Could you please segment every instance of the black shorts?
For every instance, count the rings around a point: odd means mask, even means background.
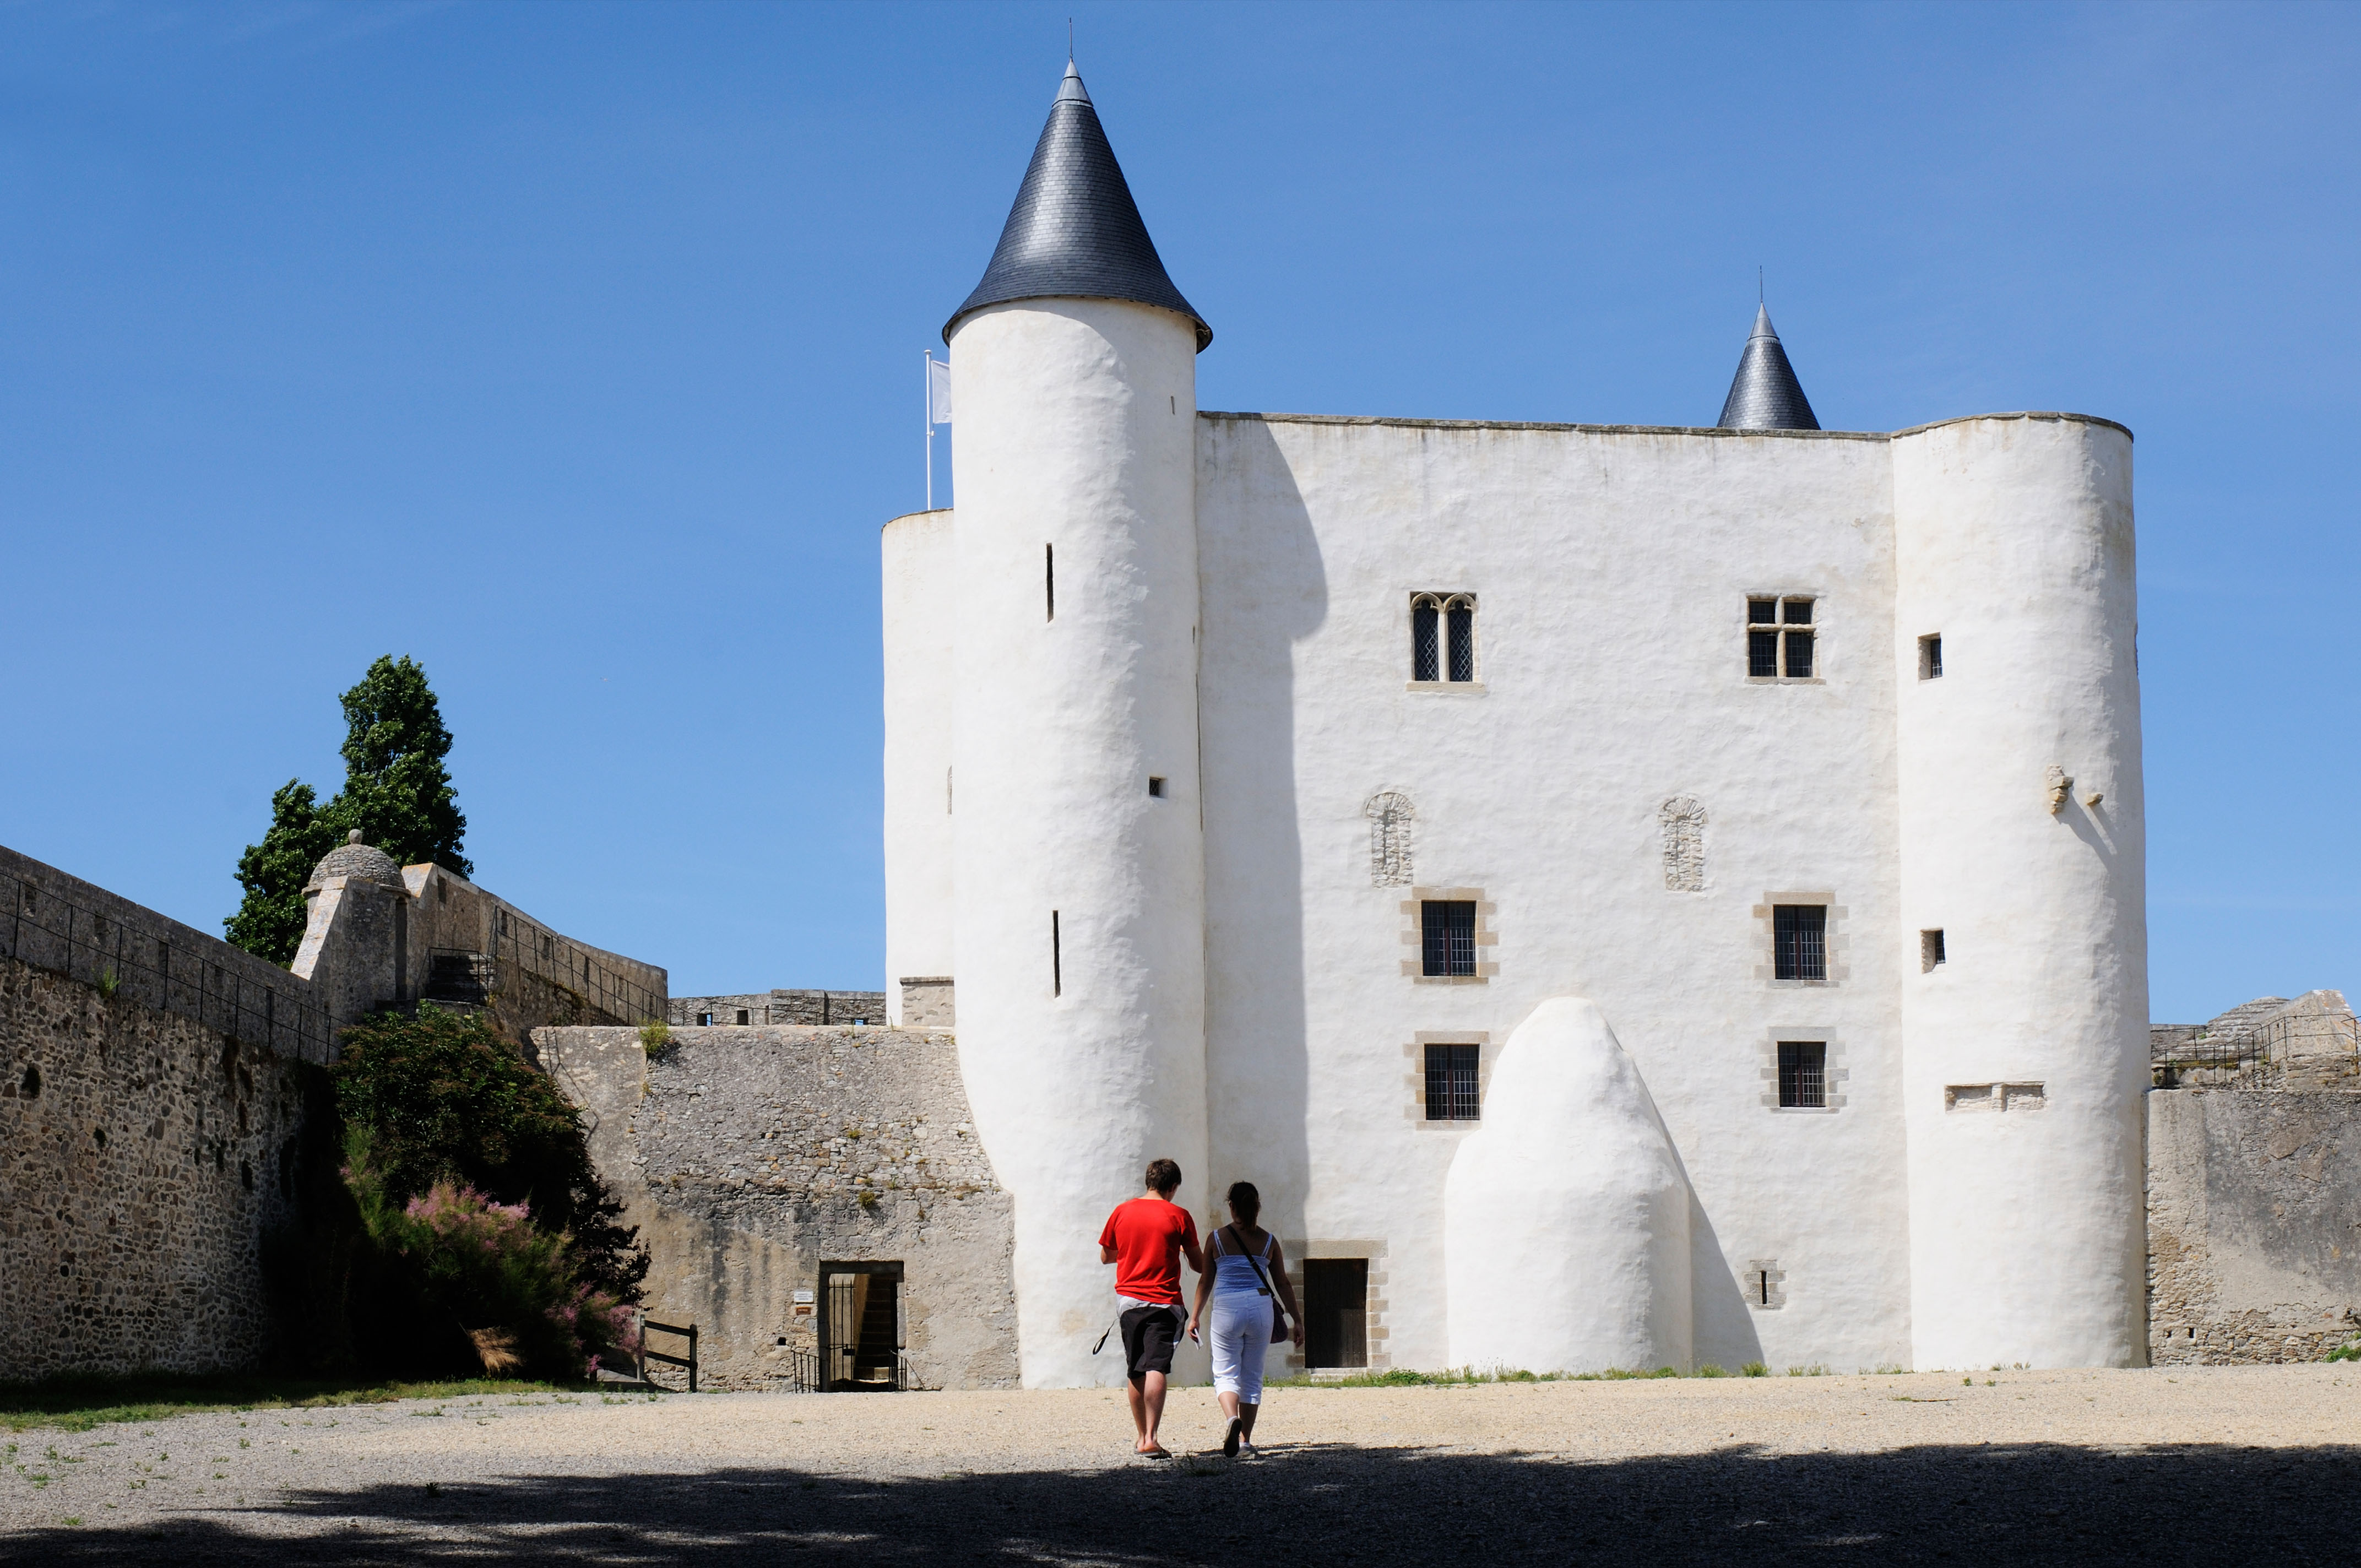
[[[1133,1381],[1141,1381],[1148,1372],[1169,1375],[1182,1321],[1180,1309],[1171,1305],[1127,1308],[1121,1313],[1120,1323],[1129,1377]]]

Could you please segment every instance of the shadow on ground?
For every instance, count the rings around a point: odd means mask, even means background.
[[[995,1474],[881,1481],[749,1468],[638,1478],[517,1476],[475,1484],[388,1486],[293,1495],[277,1507],[180,1514],[145,1529],[62,1528],[0,1541],[2,1563],[297,1563],[332,1568],[530,1558],[550,1563],[924,1562],[1086,1565],[1552,1563],[1747,1563],[1886,1562],[2039,1563],[2355,1563],[2361,1552],[2346,1504],[2361,1476],[2361,1447],[2267,1450],[2209,1446],[2114,1452],[2050,1445],[1924,1447],[1882,1454],[1772,1455],[1736,1446],[1709,1454],[1580,1464],[1550,1457],[1300,1446],[1238,1466],[1210,1458],[1092,1473]]]

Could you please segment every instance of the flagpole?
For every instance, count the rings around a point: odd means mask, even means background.
[[[922,389],[926,420],[926,510],[932,511],[931,452],[934,426],[932,417],[933,394],[932,389],[932,366],[931,348],[925,350],[926,367],[923,374]]]

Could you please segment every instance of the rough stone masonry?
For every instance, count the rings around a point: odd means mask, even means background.
[[[1007,1387],[1016,1381],[1011,1206],[976,1138],[950,1035],[854,1026],[675,1027],[653,1053],[634,1028],[543,1027],[533,1034],[542,1064],[586,1115],[594,1159],[653,1255],[645,1306],[653,1320],[698,1326],[702,1384],[734,1388],[791,1387],[797,1351],[813,1356],[824,1263],[899,1262],[903,1266],[899,1337],[911,1384],[928,1387]]]

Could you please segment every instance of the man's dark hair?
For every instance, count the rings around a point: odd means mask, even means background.
[[[1239,1220],[1251,1227],[1257,1223],[1260,1201],[1258,1190],[1253,1183],[1241,1180],[1232,1184],[1226,1192],[1225,1201],[1234,1210]]]
[[[1182,1173],[1177,1163],[1169,1158],[1158,1158],[1148,1163],[1145,1178],[1148,1188],[1167,1198],[1182,1183]]]

